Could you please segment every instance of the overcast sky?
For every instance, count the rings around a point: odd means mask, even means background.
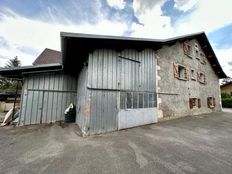
[[[30,65],[37,56],[46,48],[60,50],[60,31],[86,33],[123,36],[154,38],[167,38],[201,31],[205,31],[214,50],[226,74],[232,77],[232,1],[230,0],[135,0],[34,0],[0,0],[0,66],[4,66],[6,61],[10,58],[18,56],[24,65]]]

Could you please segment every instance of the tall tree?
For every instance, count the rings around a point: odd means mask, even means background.
[[[21,66],[21,62],[16,55],[13,59],[11,59],[7,62],[5,67],[9,68],[10,67],[20,67]]]
[[[16,88],[17,84],[17,82],[12,79],[10,79],[3,77],[0,76],[0,93],[5,91],[14,92]],[[21,62],[16,55],[13,59],[9,59],[9,61],[7,62],[5,66],[6,68],[15,67],[19,67],[21,66]],[[21,84],[20,87],[18,88],[21,88]]]

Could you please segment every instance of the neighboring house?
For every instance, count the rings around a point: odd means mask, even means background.
[[[62,64],[62,57],[61,52],[54,50],[46,48],[37,58],[32,64],[35,65],[53,64],[56,63]]]
[[[221,90],[221,92],[226,93],[232,96],[232,81],[230,82],[229,82],[220,86]]]
[[[204,32],[163,40],[108,36],[67,33],[61,33],[62,57],[62,64],[52,64],[27,67],[23,67],[16,69],[1,69],[0,74],[7,77],[23,78],[24,82],[19,125],[23,125],[54,122],[63,119],[63,112],[70,102],[74,103],[77,107],[76,121],[84,135],[95,134],[112,131],[148,124],[155,123],[159,120],[212,112],[217,111],[221,111],[219,79],[227,77],[221,67],[205,34]]]

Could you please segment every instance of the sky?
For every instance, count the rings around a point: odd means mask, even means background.
[[[223,69],[227,75],[232,77],[232,14],[231,10],[232,4],[231,0],[132,0],[48,0],[0,0],[0,67],[3,67],[8,60],[17,56],[21,61],[23,65],[31,65],[38,55],[46,48],[50,48],[60,51],[60,32],[70,32],[134,37],[141,37],[159,39],[163,39],[203,31],[205,32],[212,46]]]

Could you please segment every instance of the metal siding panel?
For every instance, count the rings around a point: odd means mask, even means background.
[[[107,58],[108,54],[108,51],[104,49],[103,51],[102,49],[102,66],[103,64],[102,74],[103,78],[102,79],[102,84],[101,88],[108,89],[108,56]]]
[[[37,124],[37,117],[38,103],[38,91],[31,91],[32,95],[32,100],[31,113],[31,117],[30,115],[31,119],[30,124]]]
[[[24,121],[26,125],[31,124],[31,120],[32,112],[31,113],[32,108],[33,96],[33,92],[32,91],[28,91],[27,97],[26,112],[25,116],[26,114],[26,116]]]
[[[104,91],[92,90],[91,93],[92,93],[91,102],[91,107],[90,134],[95,134],[117,130],[117,108],[116,110],[117,104],[117,92],[115,91]]]

